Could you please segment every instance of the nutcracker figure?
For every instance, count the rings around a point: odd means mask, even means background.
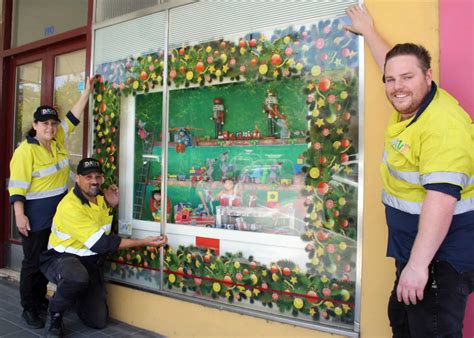
[[[214,98],[213,103],[213,111],[212,115],[211,120],[213,120],[215,124],[215,138],[218,139],[219,135],[222,134],[224,122],[225,120],[225,111],[223,103],[221,98]]]
[[[269,88],[267,91],[267,95],[264,102],[263,109],[264,113],[267,114],[268,126],[268,136],[275,136],[275,129],[276,121],[281,115],[279,111],[278,101],[276,97],[274,95],[272,89]]]

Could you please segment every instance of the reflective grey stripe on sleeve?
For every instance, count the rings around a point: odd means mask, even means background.
[[[69,165],[69,160],[67,159],[65,159],[61,161],[52,166],[41,170],[35,171],[32,174],[33,177],[44,177],[55,173],[60,170]]]
[[[8,186],[8,188],[17,188],[28,189],[32,183],[23,181],[15,180],[10,180]]]
[[[102,228],[90,236],[84,244],[86,247],[90,248],[101,238],[104,233],[104,231]]]
[[[78,256],[90,256],[98,254],[88,249],[77,249],[70,247],[65,247],[61,245],[53,246],[49,244],[48,245],[48,249],[54,249],[56,252],[61,253],[69,253],[74,254]]]
[[[474,198],[466,198],[468,199],[461,200],[456,203],[456,205],[454,213],[455,215],[460,214],[471,211],[474,211]]]
[[[65,135],[67,135],[69,130],[69,126],[66,120],[66,118],[61,121],[61,125],[64,131]]]
[[[421,209],[422,203],[405,201],[398,198],[390,194],[383,190],[382,195],[382,202],[387,205],[399,210],[412,214],[418,215],[421,213]]]
[[[67,240],[71,238],[71,236],[62,232],[60,232],[55,226],[53,222],[51,230],[54,235],[58,238],[62,240]]]
[[[109,224],[107,224],[103,226],[102,225],[102,229],[105,231],[103,232],[107,232],[111,231],[112,225],[110,222]]]
[[[421,214],[422,202],[412,202],[400,199],[390,194],[383,190],[382,195],[382,202],[386,205],[390,206],[394,208],[408,213],[417,215]],[[458,201],[455,206],[454,215],[456,215],[471,211],[474,211],[474,198],[469,198]]]
[[[110,231],[111,229],[111,223],[104,225],[96,232],[90,236],[88,240],[83,244],[89,248],[90,248],[101,238],[104,233]]]
[[[63,186],[55,189],[44,191],[27,193],[26,198],[28,200],[32,200],[57,196],[67,191],[67,184]]]
[[[463,173],[451,172],[433,172],[421,176],[421,184],[423,185],[435,183],[447,183],[456,185],[460,186],[464,188],[468,184],[469,180],[469,176]]]

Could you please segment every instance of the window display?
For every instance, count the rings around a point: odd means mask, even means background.
[[[129,204],[121,205],[120,222],[132,222],[135,235],[145,232],[164,231],[169,235],[169,245],[164,249],[161,266],[159,253],[153,248],[122,250],[109,260],[108,276],[153,289],[159,288],[163,279],[163,292],[184,295],[202,300],[273,315],[277,318],[296,318],[301,321],[353,330],[356,317],[356,307],[359,151],[359,62],[358,39],[343,29],[345,17],[281,24],[270,29],[227,35],[220,38],[179,45],[173,44],[174,29],[170,29],[170,46],[167,55],[163,50],[95,66],[102,78],[95,91],[95,154],[107,169],[109,182],[117,181],[117,154],[120,149],[120,182],[129,182]],[[118,138],[119,119],[121,132]]]

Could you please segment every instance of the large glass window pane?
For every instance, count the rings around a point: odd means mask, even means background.
[[[40,61],[35,62],[23,65],[17,67],[16,72],[15,95],[15,115],[14,144],[16,148],[24,139],[26,134],[32,126],[33,118],[33,113],[40,104],[41,96],[41,92],[42,62]],[[15,225],[14,213],[12,213],[12,228],[11,237],[15,239],[21,238]]]
[[[85,50],[79,50],[71,53],[60,55],[55,58],[54,96],[54,105],[60,115],[62,120],[65,115],[79,98],[81,93],[84,88],[85,74],[85,58],[86,60]],[[83,145],[83,124],[79,124],[72,136],[68,138],[66,147],[68,148],[71,169],[74,170],[82,157]],[[71,180],[70,184],[74,184]]]
[[[303,325],[336,327],[353,333],[357,319],[357,281],[359,185],[359,39],[342,28],[348,19],[343,16],[348,3],[275,2],[270,6],[264,2],[216,2],[195,3],[169,10],[169,46],[165,54],[155,25],[148,25],[151,15],[96,31],[95,70],[103,76],[95,91],[94,153],[105,166],[111,180],[116,180],[117,144],[120,144],[120,186],[122,193],[119,226],[123,230],[133,226],[132,236],[143,236],[165,228],[170,245],[163,250],[163,265],[154,248],[137,248],[119,251],[107,268],[110,277],[152,288],[163,287],[163,291],[234,309],[239,308],[286,321],[300,320]],[[220,13],[209,26],[209,13]],[[132,38],[146,26],[150,31]],[[160,284],[158,269],[163,272],[163,285]],[[119,138],[116,129],[120,112]],[[120,36],[122,44],[113,43]]]
[[[11,44],[13,48],[51,36],[87,25],[87,0],[13,0],[13,7],[12,39]]]

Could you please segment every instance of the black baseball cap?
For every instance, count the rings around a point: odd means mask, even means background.
[[[85,158],[79,161],[77,168],[77,174],[83,176],[93,172],[97,172],[103,174],[103,172],[99,161],[93,158]]]
[[[49,120],[53,120],[60,121],[59,117],[57,112],[53,107],[44,105],[45,106],[39,106],[34,113],[34,120],[43,122]]]

